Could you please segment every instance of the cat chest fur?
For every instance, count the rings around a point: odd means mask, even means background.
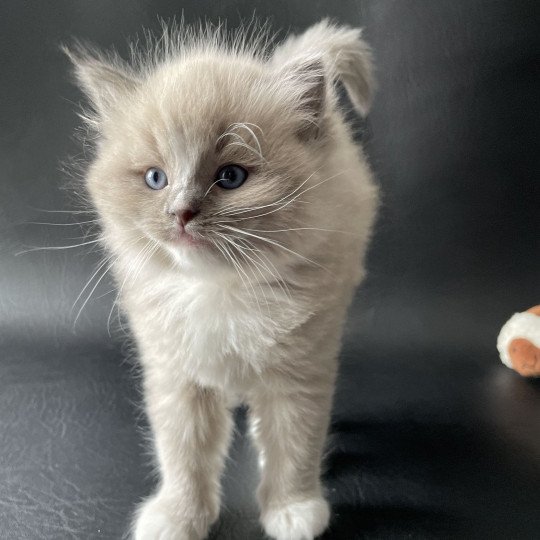
[[[310,314],[298,302],[294,302],[280,291],[265,290],[247,291],[241,284],[216,282],[199,279],[177,280],[160,280],[143,288],[134,287],[131,294],[127,290],[126,297],[132,324],[146,355],[158,362],[166,362],[180,368],[193,379],[213,386],[236,385],[261,371],[265,364],[272,361],[279,346],[280,338],[307,320]]]

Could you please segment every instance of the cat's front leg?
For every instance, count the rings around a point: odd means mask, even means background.
[[[232,421],[223,396],[217,391],[203,388],[193,383],[181,381],[161,367],[153,367],[145,371],[145,398],[147,412],[153,433],[161,480],[157,492],[144,502],[138,510],[134,527],[134,540],[200,540],[206,537],[210,526],[218,518],[220,503],[220,478],[231,432]]]
[[[333,388],[333,378],[329,377],[327,381],[307,383],[302,387],[289,387],[289,391],[261,389],[250,398],[251,430],[259,450],[261,473],[261,481],[258,492],[262,523],[267,534],[277,540],[312,540],[326,529],[330,515],[329,506],[323,496],[320,480],[320,464],[328,426]],[[288,387],[290,381],[284,381],[284,388]]]

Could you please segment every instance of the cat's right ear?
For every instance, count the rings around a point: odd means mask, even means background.
[[[64,45],[60,48],[67,56],[73,65],[75,75],[78,85],[88,97],[95,110],[100,117],[106,116],[113,107],[122,99],[126,97],[135,90],[140,81],[128,64],[116,56],[107,57],[93,48],[77,43],[70,47]]]

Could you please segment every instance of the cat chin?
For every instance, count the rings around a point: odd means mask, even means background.
[[[176,267],[185,272],[196,273],[202,276],[207,275],[215,277],[217,271],[228,269],[228,266],[211,247],[211,246],[205,243],[197,243],[183,242],[169,242],[165,244],[166,250]]]

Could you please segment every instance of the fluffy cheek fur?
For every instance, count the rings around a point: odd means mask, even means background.
[[[81,87],[88,93],[96,113],[88,120],[99,136],[96,158],[88,172],[88,189],[103,224],[103,236],[120,289],[120,299],[136,338],[144,372],[145,400],[161,476],[157,491],[138,510],[133,530],[136,540],[203,539],[218,515],[220,500],[219,480],[232,429],[231,409],[239,400],[249,404],[252,436],[260,455],[261,477],[258,493],[263,527],[276,540],[310,540],[324,531],[330,513],[320,482],[320,464],[330,412],[342,327],[352,292],[363,274],[363,259],[375,214],[377,192],[361,151],[356,147],[338,109],[333,80],[342,80],[358,110],[364,113],[369,104],[371,87],[369,52],[356,29],[339,28],[324,22],[278,46],[272,54],[259,41],[252,45],[240,34],[231,43],[213,29],[198,37],[188,30],[164,36],[156,50],[133,67],[89,51],[70,52]],[[249,171],[248,180],[238,189],[227,191],[214,184],[217,168],[233,162]],[[197,208],[197,215],[185,226],[185,233],[206,241],[196,246],[183,241],[173,215],[185,208]],[[161,167],[170,181],[165,189],[153,191],[144,184],[146,168]]]

